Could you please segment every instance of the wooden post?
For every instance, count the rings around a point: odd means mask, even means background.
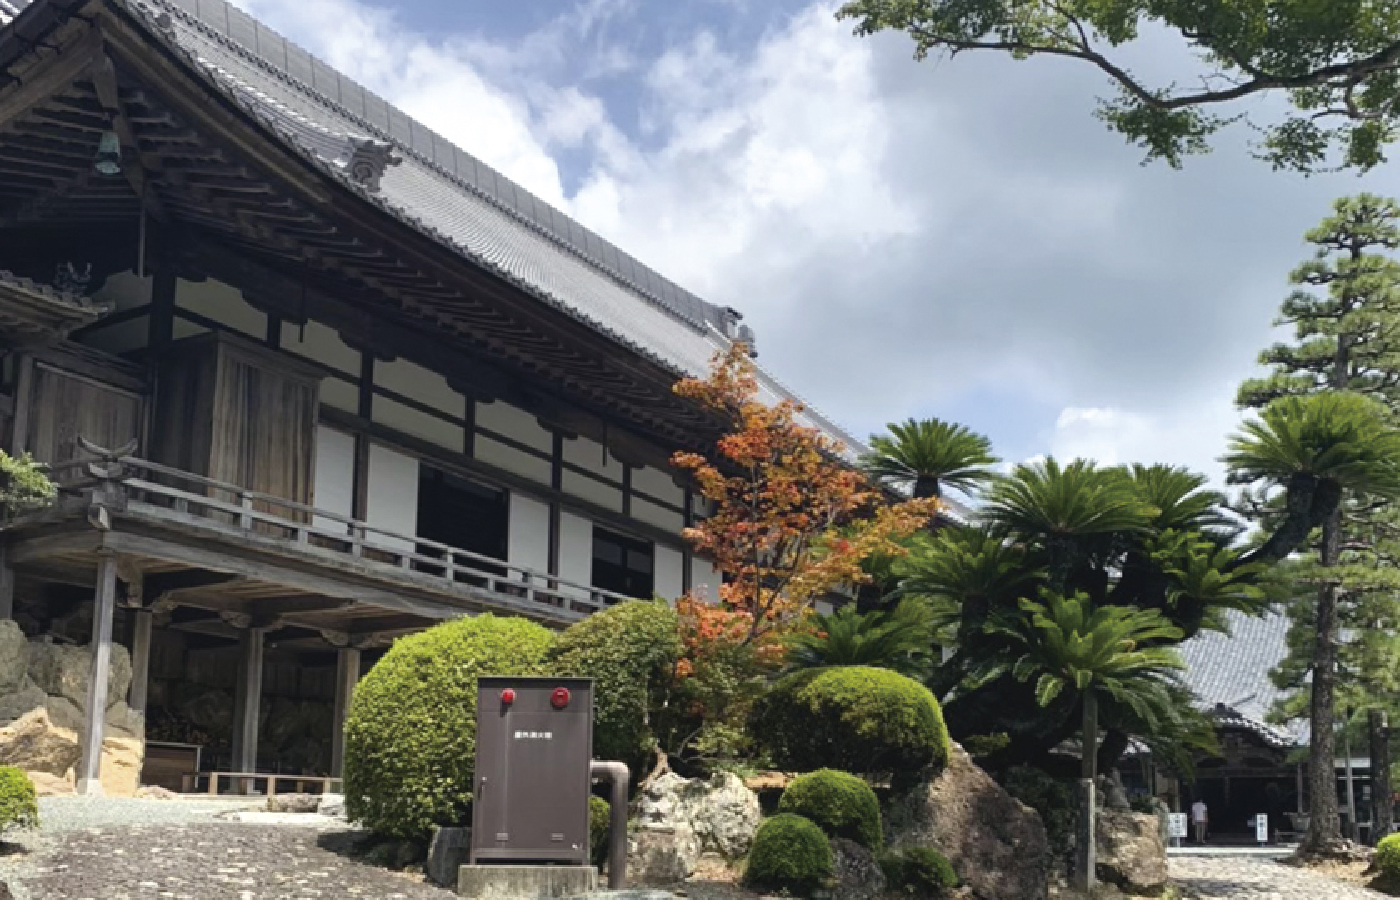
[[[354,690],[360,676],[361,660],[361,650],[348,647],[338,650],[334,702],[331,778],[339,778],[343,776],[344,753],[344,728]]]
[[[238,679],[236,686],[233,758],[233,770],[242,773],[253,773],[257,771],[257,756],[265,629],[249,627],[240,634],[240,657]],[[243,793],[251,790],[251,780],[243,779]]]
[[[15,582],[13,569],[9,562],[10,549],[8,545],[0,545],[0,619],[14,619],[14,592]]]
[[[132,610],[133,620],[132,646],[131,650],[132,664],[132,678],[128,698],[128,705],[135,711],[144,716],[147,704],[149,680],[149,670],[153,617],[153,613],[147,609]]]
[[[1368,712],[1372,809],[1372,844],[1378,843],[1380,839],[1391,833],[1394,821],[1393,799],[1390,772],[1391,759],[1387,715],[1383,710],[1372,708]]]
[[[105,734],[105,715],[107,707],[109,673],[117,581],[117,557],[113,554],[107,553],[100,556],[94,602],[93,626],[91,644],[91,667],[87,691],[77,786],[77,794],[87,796],[99,796],[103,793],[100,778],[101,755]]]

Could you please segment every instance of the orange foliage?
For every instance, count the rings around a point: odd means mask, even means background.
[[[700,494],[715,504],[715,513],[683,535],[728,577],[720,589],[722,613],[733,618],[708,622],[702,630],[733,634],[747,628],[744,643],[753,642],[800,619],[818,597],[842,585],[853,585],[869,579],[860,564],[872,555],[905,553],[899,540],[919,529],[937,510],[937,500],[914,500],[891,505],[858,471],[841,461],[843,447],[817,430],[795,421],[802,407],[786,401],[771,406],[759,400],[755,369],[742,343],[717,357],[709,378],[681,380],[674,392],[715,412],[730,424],[729,430],[716,444],[713,460],[696,453],[675,453],[671,463],[691,474]]]

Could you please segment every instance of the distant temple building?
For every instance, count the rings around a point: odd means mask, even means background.
[[[707,511],[667,465],[672,452],[706,448],[720,424],[670,390],[680,376],[703,374],[715,353],[754,337],[737,313],[692,295],[224,0],[0,0],[0,436],[6,449],[48,462],[64,491],[53,509],[12,520],[0,533],[0,618],[16,621],[31,652],[12,692],[0,676],[0,727],[45,707],[54,723],[80,735],[76,788],[129,792],[139,779],[192,790],[229,788],[209,773],[338,776],[341,724],[355,681],[393,639],[448,618],[493,610],[561,626],[622,599],[714,589],[718,574],[680,540],[681,529]],[[858,450],[853,438],[809,410],[809,422]],[[766,399],[790,396],[765,373]]]

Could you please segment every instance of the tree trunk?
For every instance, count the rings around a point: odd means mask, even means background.
[[[1085,691],[1083,701],[1082,754],[1081,777],[1092,780],[1097,776],[1097,744],[1098,732],[1096,699],[1092,687]]]
[[[1385,711],[1373,708],[1368,711],[1368,725],[1371,768],[1372,824],[1371,843],[1376,843],[1391,832],[1394,818],[1393,799],[1390,775],[1390,756],[1388,723]]]
[[[1329,853],[1341,840],[1335,769],[1335,691],[1338,627],[1338,586],[1330,580],[1319,586],[1311,690],[1309,782],[1310,791],[1309,828],[1301,849],[1306,853]],[[1340,556],[1341,511],[1339,506],[1324,522],[1320,560],[1323,569],[1336,565]]]

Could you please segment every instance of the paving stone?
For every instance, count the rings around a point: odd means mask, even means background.
[[[1223,898],[1234,900],[1383,900],[1387,895],[1361,887],[1340,882],[1312,871],[1284,865],[1268,859],[1223,857],[1172,857],[1169,863],[1170,874],[1180,887],[1185,897],[1212,900]]]

